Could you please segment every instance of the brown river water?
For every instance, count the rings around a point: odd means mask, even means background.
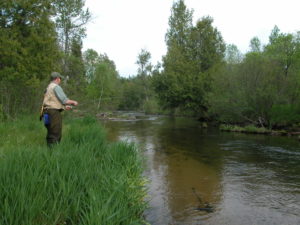
[[[121,140],[136,143],[141,150],[145,161],[145,176],[149,179],[148,194],[149,209],[145,211],[145,218],[151,225],[193,225],[197,224],[220,225],[300,225],[300,142],[294,138],[221,132],[216,128],[201,129],[200,123],[190,118],[151,117],[138,117],[132,120],[106,121],[102,122],[106,129],[111,140]]]

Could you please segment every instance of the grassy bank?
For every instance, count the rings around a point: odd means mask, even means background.
[[[298,135],[298,133],[296,132],[288,132],[284,130],[273,130],[262,127],[257,127],[253,125],[244,126],[244,127],[239,126],[235,125],[229,125],[223,124],[219,127],[221,131],[236,132],[247,133],[258,134],[262,134],[281,135]]]
[[[243,127],[235,125],[224,125],[224,124],[220,126],[220,130],[224,131],[239,132],[250,133],[254,133],[267,134],[271,132],[271,130],[264,128],[259,128],[252,125],[250,125]]]
[[[136,148],[132,145],[124,143],[116,143],[110,144],[105,141],[105,134],[98,122],[90,118],[69,120],[64,122],[64,131],[62,143],[51,150],[47,149],[45,142],[45,129],[41,123],[35,119],[26,117],[13,122],[1,123],[0,128],[1,135],[0,142],[0,224],[11,225],[22,224],[31,225],[82,224],[86,225],[99,224],[111,225],[122,224],[145,224],[142,214],[146,206],[144,201],[145,191],[143,182],[141,161]]]

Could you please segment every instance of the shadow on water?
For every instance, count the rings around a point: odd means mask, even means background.
[[[202,129],[198,122],[187,118],[152,117],[151,119],[124,121],[107,121],[103,122],[107,129],[109,137],[113,140],[123,140],[136,142],[143,151],[146,162],[146,168],[145,175],[150,179],[149,188],[149,202],[150,206],[145,215],[150,224],[158,225],[163,224],[228,224],[232,225],[263,224],[300,224],[300,147],[299,142],[291,138],[241,134],[235,133],[223,133],[215,129]]]

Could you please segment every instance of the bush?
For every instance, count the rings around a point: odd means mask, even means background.
[[[285,105],[274,105],[271,110],[270,115],[270,122],[272,126],[278,126],[280,127],[285,126],[289,126],[293,124],[298,123],[300,122],[300,105],[291,105],[287,104]]]
[[[156,114],[160,112],[161,112],[160,108],[156,100],[154,99],[149,99],[149,100],[145,102],[143,107],[146,114]]]

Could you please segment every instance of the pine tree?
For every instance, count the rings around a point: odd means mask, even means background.
[[[50,18],[52,11],[51,2],[43,0],[9,0],[1,2],[0,21],[0,88],[1,96],[0,103],[4,114],[11,116],[26,109],[22,106],[20,109],[20,105],[27,105],[26,110],[35,109],[37,101],[35,96],[39,96],[39,92],[42,82],[49,77],[50,72],[57,68],[58,54],[58,50],[56,42],[56,34],[54,25]]]

